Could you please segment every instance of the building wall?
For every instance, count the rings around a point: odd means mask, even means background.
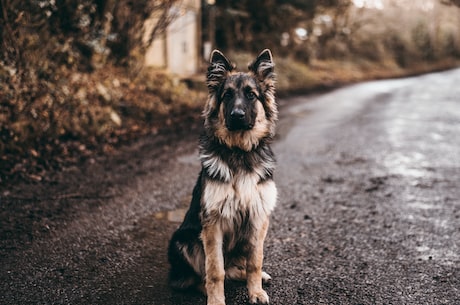
[[[168,29],[167,34],[167,56],[168,70],[173,73],[183,75],[189,75],[195,73],[197,70],[198,59],[197,48],[197,13],[189,10],[171,24]]]
[[[157,39],[153,41],[151,46],[147,49],[145,56],[145,65],[160,68],[166,68],[166,54],[165,50],[166,46],[165,43],[165,39]]]
[[[199,34],[200,16],[200,0],[183,0],[171,9],[171,14],[177,14],[178,17],[169,25],[163,37],[156,39],[147,50],[145,56],[145,65],[166,69],[170,72],[178,75],[184,77],[188,76],[197,72],[198,67],[199,55],[198,51],[200,42]],[[145,31],[147,35],[152,30],[155,23],[155,18],[151,18],[145,25]]]

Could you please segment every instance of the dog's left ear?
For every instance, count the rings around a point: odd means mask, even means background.
[[[248,67],[250,71],[251,71],[257,76],[260,81],[263,81],[267,79],[271,79],[274,80],[275,76],[274,72],[274,68],[275,64],[274,64],[271,52],[269,49],[264,49],[252,63],[250,63]]]

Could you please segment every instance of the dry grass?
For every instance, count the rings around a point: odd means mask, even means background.
[[[396,78],[420,74],[434,71],[443,70],[455,67],[460,66],[460,60],[453,58],[446,58],[428,62],[419,62],[403,67],[399,66],[393,58],[384,58],[380,61],[375,61],[357,58],[352,59],[350,58],[341,60],[333,59],[321,60],[315,59],[308,63],[303,63],[291,58],[277,58],[275,53],[276,70],[278,78],[277,83],[277,89],[280,95],[302,93],[306,93],[315,90],[336,87],[342,85],[362,81],[389,78]],[[233,59],[239,67],[245,67],[249,61],[253,58],[253,55],[245,53],[243,54],[230,54],[229,57]]]
[[[166,73],[159,71],[145,70],[133,79],[124,69],[108,66],[92,73],[83,73],[65,69],[58,71],[54,79],[26,78],[21,80],[15,74],[5,77],[0,97],[0,161],[2,165],[0,169],[0,182],[15,176],[38,179],[46,171],[68,163],[74,163],[87,158],[98,152],[108,153],[118,145],[129,142],[143,135],[157,133],[163,130],[177,128],[183,120],[195,120],[198,115],[205,97],[204,93],[190,90],[183,84]]]

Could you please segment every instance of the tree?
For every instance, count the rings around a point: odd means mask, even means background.
[[[65,0],[61,1],[49,0],[42,1],[26,0],[0,0],[0,43],[1,47],[0,60],[4,65],[13,66],[18,70],[26,70],[32,66],[46,70],[48,66],[61,65],[72,66],[82,70],[89,71],[94,68],[94,61],[103,60],[109,57],[120,63],[124,63],[134,49],[139,48],[143,50],[153,41],[155,37],[163,32],[175,16],[170,13],[170,9],[179,0],[152,0],[148,1],[112,0]],[[146,20],[152,16],[156,17],[157,21],[145,45],[142,41],[143,25]]]
[[[459,7],[460,7],[460,0],[441,0],[441,3],[447,5],[455,5]]]
[[[240,1],[222,0],[215,2],[218,9],[217,17],[216,40],[218,48],[227,49],[235,49],[256,52],[263,48],[268,47],[275,49],[281,49],[280,42],[283,33],[288,33],[291,37],[295,37],[295,29],[298,27],[312,28],[312,20],[319,9],[324,8],[332,8],[336,7],[335,15],[345,14],[344,8],[347,8],[351,2],[350,0],[312,0],[308,1],[302,0],[244,0]]]
[[[216,32],[216,40],[219,47],[225,49],[233,49],[235,48],[255,52],[265,47],[278,48],[282,32],[291,32],[296,27],[298,23],[312,18],[316,5],[316,1],[284,0],[245,0],[236,2],[228,0],[222,0],[215,3],[218,9],[218,21]]]

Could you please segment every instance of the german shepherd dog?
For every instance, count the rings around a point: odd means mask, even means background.
[[[270,145],[275,133],[275,123],[277,119],[277,106],[275,100],[275,80],[274,65],[271,53],[267,48],[250,64],[248,73],[236,72],[235,67],[220,51],[213,50],[207,74],[207,84],[209,95],[203,112],[205,128],[199,142],[199,156],[202,168],[193,191],[191,203],[183,222],[173,235],[169,245],[168,256],[171,267],[169,277],[170,285],[176,289],[198,288],[207,294],[207,305],[225,305],[224,279],[246,281],[250,303],[269,304],[269,297],[262,287],[262,282],[268,282],[272,278],[262,270],[263,258],[263,246],[269,224],[269,216],[275,207],[277,196],[277,191],[273,178],[275,159]]]

